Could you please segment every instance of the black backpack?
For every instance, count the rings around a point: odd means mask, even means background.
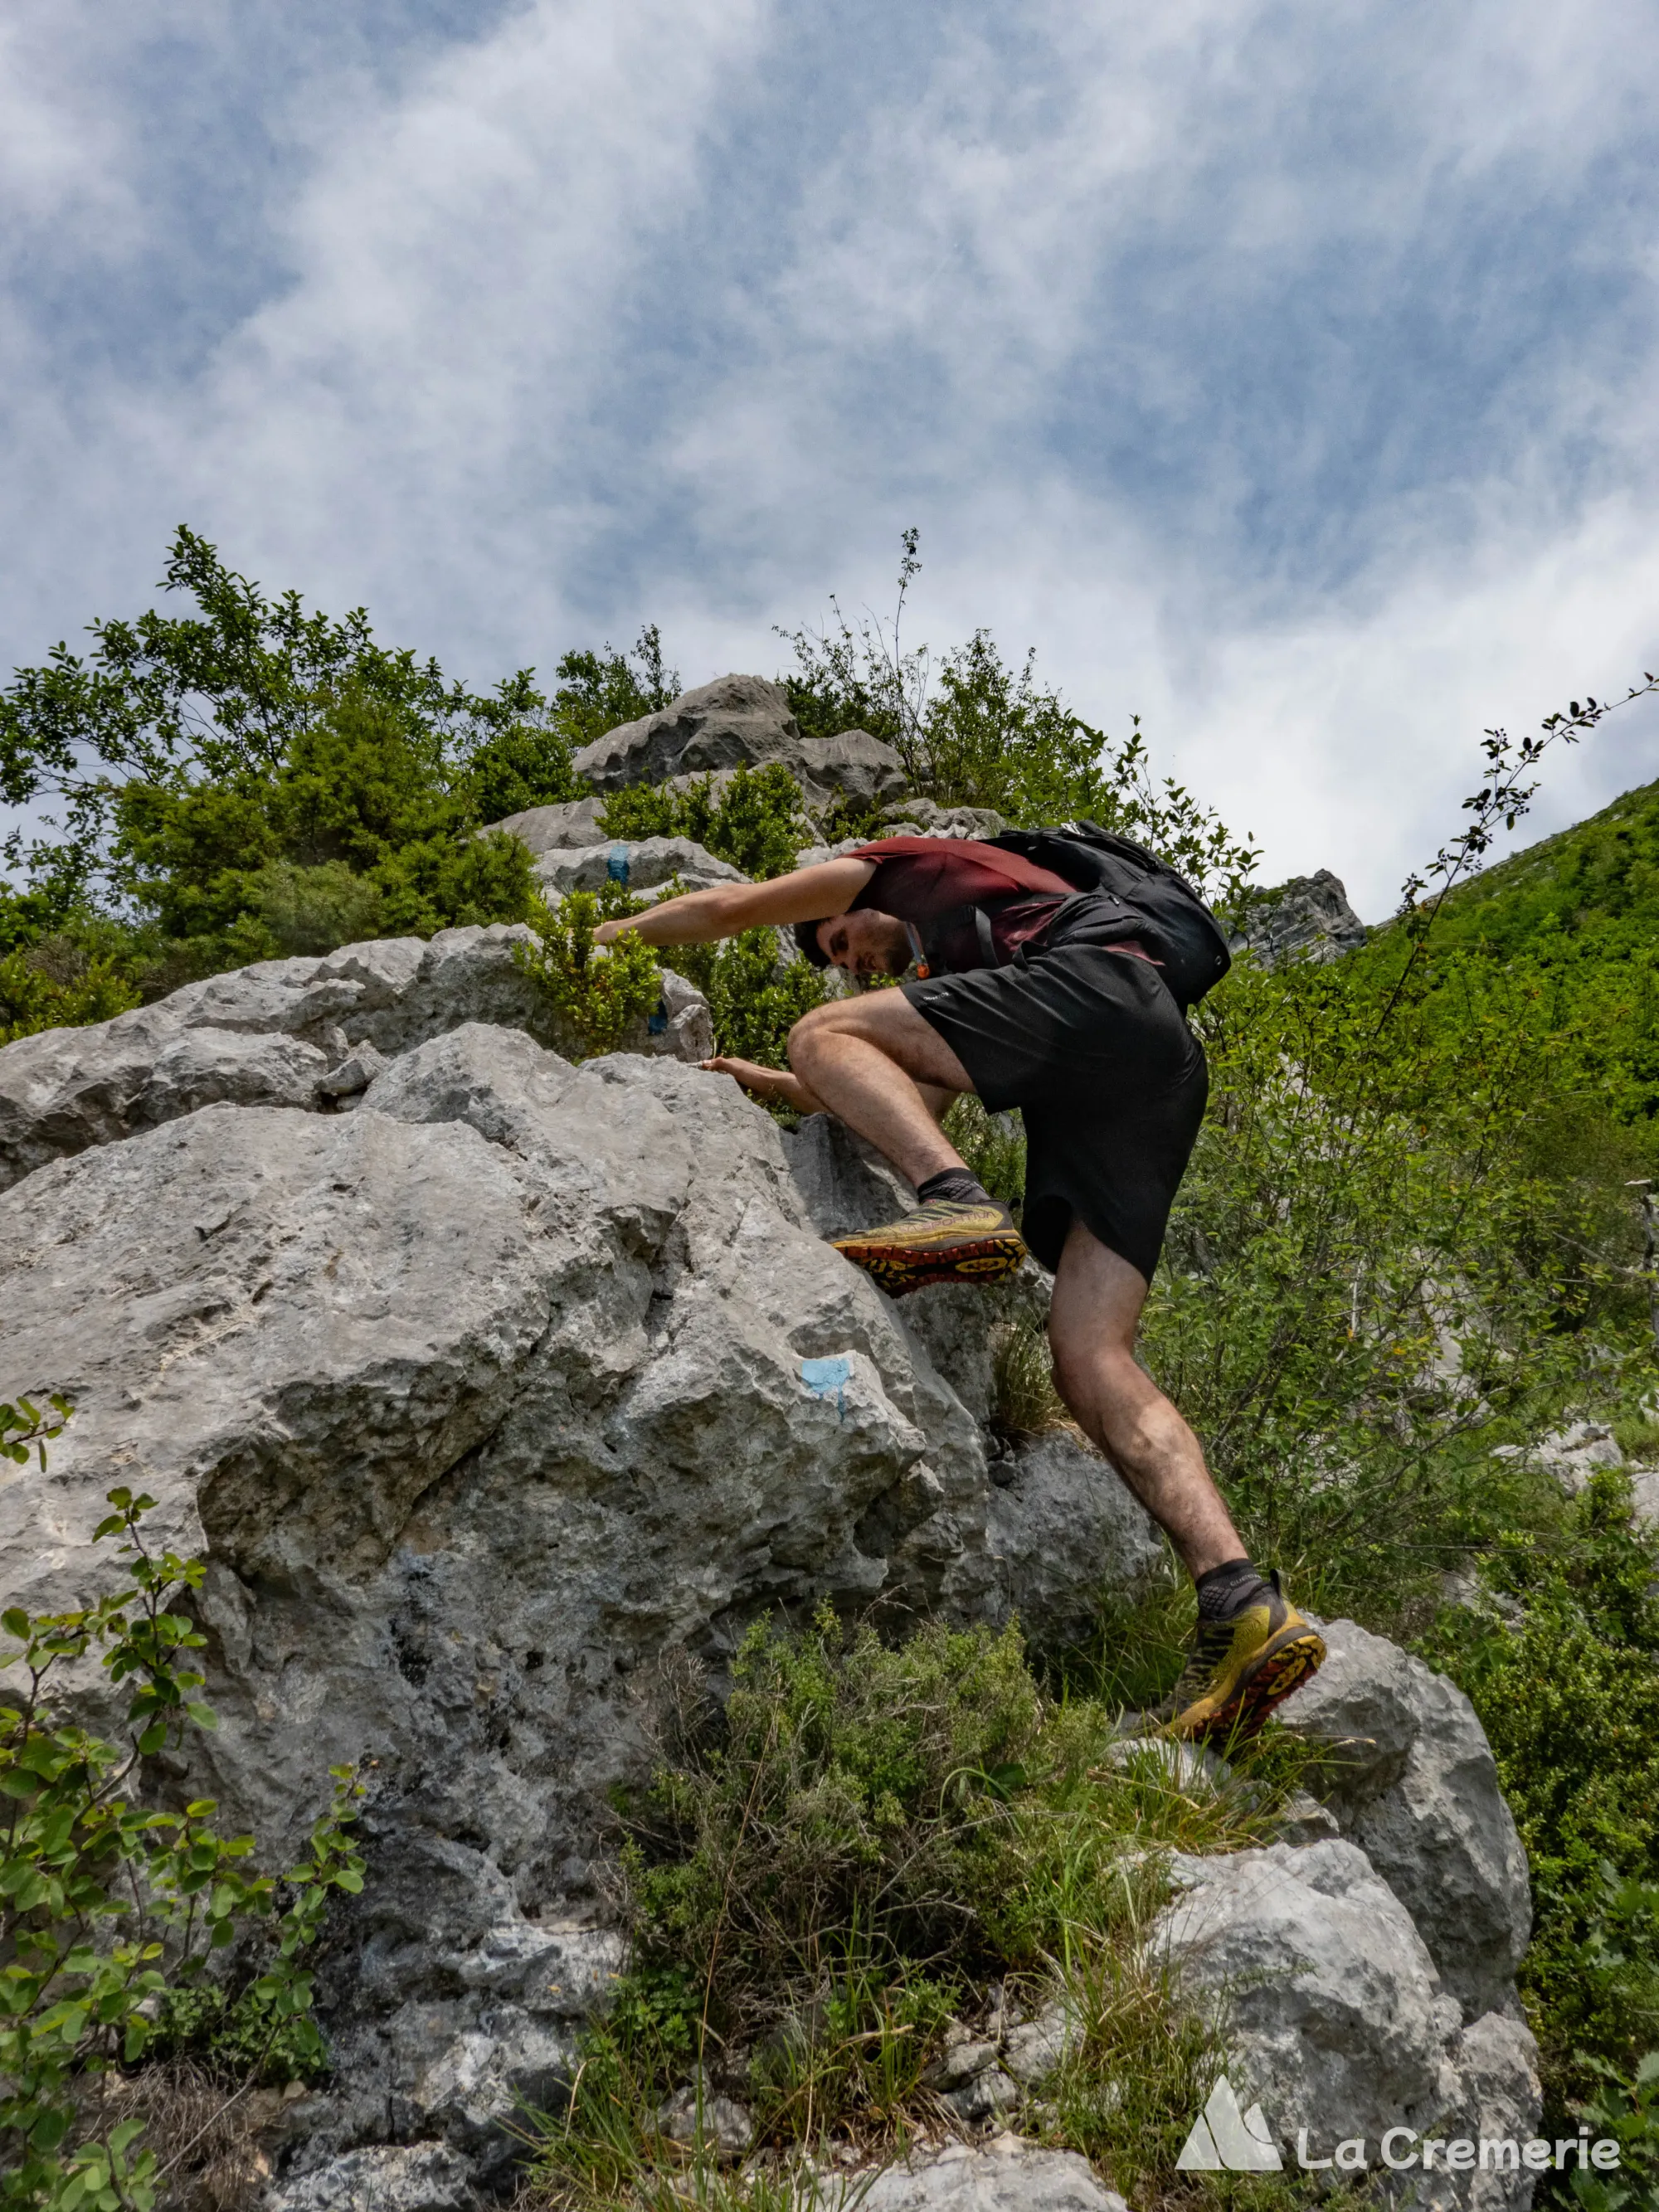
[[[1227,972],[1231,963],[1225,932],[1191,885],[1173,868],[1136,842],[1085,820],[1053,829],[1009,831],[983,841],[1049,870],[1081,890],[1112,894],[1148,924],[1148,950],[1162,962],[1164,981],[1183,1008],[1195,1005]]]

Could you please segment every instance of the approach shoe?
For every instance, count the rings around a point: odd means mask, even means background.
[[[1161,1733],[1172,1737],[1199,1739],[1253,1735],[1278,1705],[1314,1674],[1327,1655],[1320,1632],[1285,1598],[1277,1569],[1267,1575],[1267,1595],[1221,1620],[1200,1620],[1195,1628],[1191,1654],[1173,1692],[1148,1717],[1162,1723]]]
[[[899,1220],[833,1240],[835,1249],[866,1272],[891,1297],[897,1297],[931,1284],[943,1282],[991,1282],[1017,1272],[1026,1256],[1026,1247],[1008,1209],[994,1201],[985,1203],[940,1198],[929,1201]]]

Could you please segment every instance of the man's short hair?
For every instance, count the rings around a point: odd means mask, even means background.
[[[798,921],[793,927],[795,942],[801,955],[817,969],[826,969],[830,963],[829,957],[822,948],[817,933],[821,925],[821,921]]]

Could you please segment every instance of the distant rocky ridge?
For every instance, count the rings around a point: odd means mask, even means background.
[[[1368,931],[1349,904],[1342,881],[1329,871],[1321,869],[1310,876],[1295,878],[1277,887],[1255,892],[1248,897],[1237,925],[1234,950],[1248,947],[1261,965],[1272,967],[1297,957],[1328,963],[1364,945]]]

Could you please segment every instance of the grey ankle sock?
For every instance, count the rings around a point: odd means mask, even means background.
[[[1200,1618],[1203,1620],[1224,1620],[1232,1617],[1268,1590],[1268,1586],[1250,1559],[1243,1556],[1212,1569],[1195,1579]]]
[[[917,1186],[917,1198],[923,1206],[939,1198],[969,1204],[990,1204],[994,1202],[977,1179],[965,1167],[939,1171]]]

